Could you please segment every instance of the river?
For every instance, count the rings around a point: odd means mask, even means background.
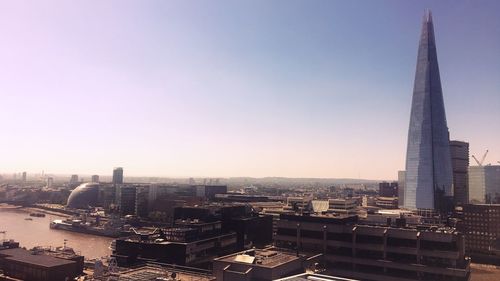
[[[108,256],[112,253],[109,248],[112,238],[98,236],[52,229],[49,228],[50,222],[55,219],[61,218],[60,216],[47,214],[45,217],[29,217],[29,211],[21,208],[5,208],[0,207],[0,231],[6,231],[6,238],[19,242],[21,247],[31,248],[35,246],[50,246],[54,247],[63,245],[65,238],[67,241],[67,246],[72,248],[77,252],[89,259]],[[0,234],[0,239],[4,239],[3,234]],[[32,218],[32,220],[25,220],[25,218]]]

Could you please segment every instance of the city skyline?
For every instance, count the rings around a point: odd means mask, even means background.
[[[486,149],[490,150],[486,163],[500,162],[500,132],[493,127],[500,122],[500,56],[500,20],[495,13],[500,6],[497,1],[482,1],[480,6],[467,1],[419,2],[384,1],[362,2],[321,2],[311,5],[301,2],[206,3],[200,2],[151,2],[147,5],[121,1],[118,9],[112,4],[49,2],[42,3],[1,2],[0,7],[0,32],[6,40],[0,48],[0,91],[2,95],[2,129],[0,173],[45,171],[51,173],[111,174],[112,167],[123,166],[126,176],[203,177],[296,177],[396,179],[398,170],[403,170],[420,25],[425,7],[432,9],[436,25],[438,52],[450,138],[469,142],[471,155],[482,155]]]

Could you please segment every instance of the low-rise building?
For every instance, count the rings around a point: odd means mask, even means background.
[[[218,281],[271,281],[283,277],[303,272],[303,257],[292,254],[293,253],[283,252],[273,248],[266,249],[254,249],[232,254],[215,259],[213,263],[213,271]]]

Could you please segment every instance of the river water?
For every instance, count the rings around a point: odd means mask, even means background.
[[[30,217],[27,210],[15,208],[0,208],[0,231],[7,231],[5,238],[14,240],[20,243],[20,247],[25,247],[29,249],[35,246],[50,246],[54,247],[63,245],[65,238],[67,245],[84,256],[89,259],[108,256],[112,253],[109,248],[112,238],[72,232],[61,230],[50,229],[49,225],[52,220],[61,218],[60,216],[47,214],[45,217]],[[0,234],[0,239],[4,239],[3,234]],[[25,218],[32,218],[32,220],[25,220]]]

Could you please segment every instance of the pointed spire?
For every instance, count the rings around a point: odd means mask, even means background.
[[[430,9],[426,9],[424,13],[425,22],[432,22],[432,13]]]

